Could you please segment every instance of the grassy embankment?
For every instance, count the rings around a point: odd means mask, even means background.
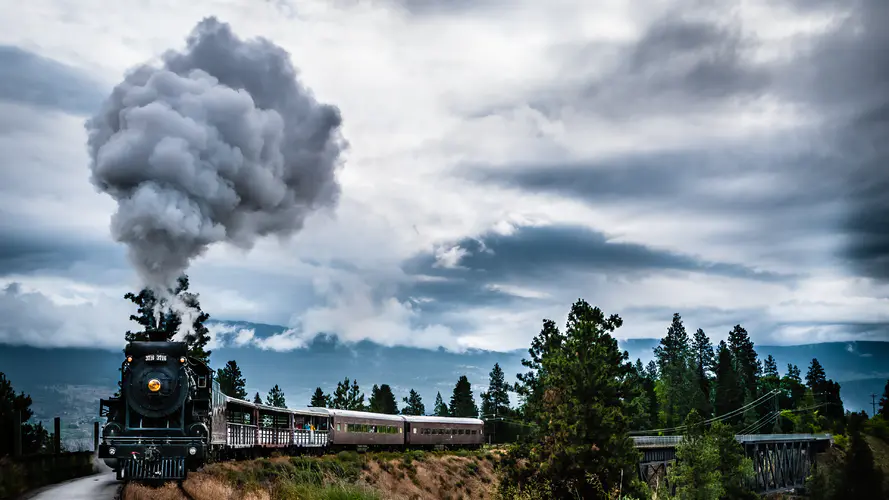
[[[353,452],[342,452],[335,456],[313,457],[280,457],[238,462],[226,462],[209,465],[199,472],[190,474],[181,488],[195,500],[266,500],[303,499],[307,500],[460,499],[486,500],[493,498],[496,488],[496,478],[494,467],[500,456],[500,450],[480,450],[482,451],[428,452],[416,451],[393,453],[381,452],[361,454]],[[178,500],[187,498],[174,483],[157,488],[129,485],[123,493],[122,500]]]

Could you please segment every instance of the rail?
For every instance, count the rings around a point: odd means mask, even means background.
[[[767,442],[819,441],[827,440],[832,442],[832,434],[748,434],[746,435],[736,435],[736,440],[742,443]],[[668,447],[676,447],[682,440],[684,436],[632,436],[634,444],[637,448]]]
[[[295,446],[308,447],[322,447],[327,445],[328,441],[328,431],[324,430],[308,430],[298,429],[294,431],[293,444]]]
[[[256,445],[256,426],[252,425],[232,423],[227,423],[227,442],[229,446],[237,448],[251,447]]]

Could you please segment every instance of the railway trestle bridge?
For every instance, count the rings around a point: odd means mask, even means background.
[[[826,451],[832,444],[832,436],[828,434],[746,434],[736,436],[737,441],[741,443],[747,456],[752,459],[754,468],[753,489],[759,493],[769,493],[787,491],[802,487],[815,462],[815,454]],[[676,461],[676,447],[682,440],[683,436],[632,436],[635,446],[644,454],[638,466],[640,479],[653,486],[656,481],[666,481],[668,467]]]

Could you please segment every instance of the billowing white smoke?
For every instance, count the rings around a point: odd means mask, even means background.
[[[336,206],[340,188],[335,177],[346,143],[340,133],[341,117],[337,107],[320,103],[298,81],[287,51],[264,39],[240,40],[228,25],[212,17],[200,21],[188,38],[186,50],[166,52],[161,68],[145,65],[130,71],[105,102],[101,111],[86,122],[93,184],[119,203],[110,225],[113,237],[127,245],[129,256],[146,285],[160,291],[168,289],[194,259],[215,242],[228,242],[249,250],[259,237],[272,234],[286,237],[301,229],[307,216],[316,208]]]

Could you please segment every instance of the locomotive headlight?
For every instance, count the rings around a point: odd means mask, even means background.
[[[180,357],[180,363],[185,363],[186,359],[185,357]]]
[[[159,380],[155,379],[151,379],[148,383],[147,386],[150,392],[157,392],[161,389],[161,384]]]
[[[116,448],[114,447],[110,447],[108,450],[109,455],[114,456],[116,453]]]
[[[190,455],[194,455],[197,453],[197,449],[194,447],[189,447],[188,451]]]
[[[126,360],[128,363],[132,363],[133,358],[131,357],[133,356],[127,356]]]

